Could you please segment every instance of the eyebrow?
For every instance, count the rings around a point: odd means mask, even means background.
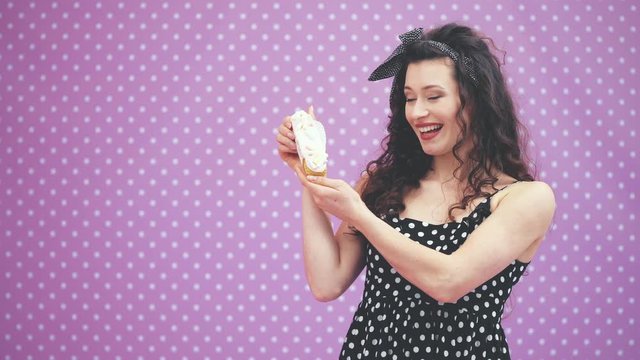
[[[427,90],[431,88],[439,88],[443,90],[445,89],[442,86],[433,84],[431,84],[426,86],[425,86],[420,89],[423,90]],[[407,86],[405,86],[404,89],[408,90],[412,90],[411,87]]]

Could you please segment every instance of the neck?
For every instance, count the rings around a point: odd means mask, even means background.
[[[466,156],[462,157],[463,164],[461,168],[459,161],[454,157],[453,152],[433,157],[432,168],[428,175],[429,178],[442,184],[459,185],[466,182],[466,178],[465,174],[467,173],[466,169],[467,163],[465,160]],[[458,167],[460,167],[454,175],[454,173]]]
[[[450,189],[462,192],[467,184],[467,176],[470,170],[469,165],[469,153],[472,148],[471,141],[467,139],[459,150],[458,153],[462,161],[462,166],[454,155],[453,150],[447,153],[433,157],[432,166],[431,171],[428,172],[427,177],[429,179],[437,182]],[[457,172],[455,170],[460,167]]]

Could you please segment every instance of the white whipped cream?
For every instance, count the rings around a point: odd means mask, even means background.
[[[323,125],[309,114],[302,110],[297,110],[291,117],[292,125],[296,140],[297,151],[301,160],[305,159],[308,168],[315,172],[324,172],[327,167],[327,163],[328,155],[326,151],[326,134]]]

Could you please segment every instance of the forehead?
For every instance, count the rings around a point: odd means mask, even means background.
[[[447,57],[432,59],[409,63],[406,74],[405,82],[405,86],[414,89],[419,89],[428,85],[436,84],[448,89],[457,88],[457,83],[454,76],[455,69],[453,61]]]

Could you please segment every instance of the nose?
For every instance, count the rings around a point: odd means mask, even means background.
[[[429,111],[427,108],[427,104],[419,99],[416,99],[411,114],[414,119],[417,119],[425,117],[429,115]]]

